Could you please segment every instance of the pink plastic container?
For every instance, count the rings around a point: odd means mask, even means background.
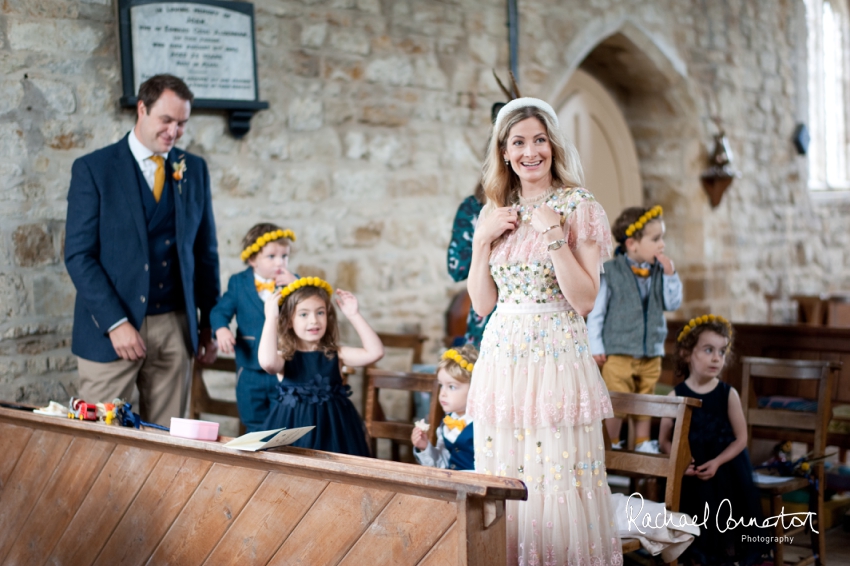
[[[206,441],[216,441],[218,437],[219,423],[214,422],[190,419],[171,418],[170,434],[173,436]]]

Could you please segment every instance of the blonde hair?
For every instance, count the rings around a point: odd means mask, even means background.
[[[449,358],[443,358],[437,366],[437,373],[442,370],[446,371],[451,377],[461,383],[469,383],[471,380],[471,372],[461,367],[459,363],[453,359]],[[467,344],[462,347],[454,349],[470,364],[474,364],[477,360],[478,356],[478,352],[474,345]]]
[[[482,173],[482,182],[486,196],[497,207],[509,206],[515,202],[521,190],[520,179],[510,166],[504,163],[504,153],[507,148],[507,138],[514,125],[528,118],[536,118],[543,124],[552,150],[552,161],[551,176],[554,184],[568,188],[582,187],[584,183],[583,171],[578,154],[574,146],[568,141],[549,115],[544,111],[534,106],[526,106],[510,111],[498,120],[498,131],[492,131]]]

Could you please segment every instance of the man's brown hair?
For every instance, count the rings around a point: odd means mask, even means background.
[[[142,83],[139,89],[138,98],[144,105],[148,114],[151,108],[160,97],[165,90],[171,90],[181,99],[187,101],[192,104],[194,100],[194,95],[182,79],[169,74],[159,74],[151,77]]]

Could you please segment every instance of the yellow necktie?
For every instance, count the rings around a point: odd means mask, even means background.
[[[154,178],[153,190],[153,195],[157,203],[160,201],[165,182],[165,178],[164,157],[157,155],[153,155],[149,159],[156,163],[157,167]]]
[[[275,290],[275,282],[273,281],[266,282],[262,282],[255,280],[255,285],[257,292],[261,292],[263,290],[267,290],[273,293]]]
[[[639,277],[645,278],[650,276],[650,269],[648,268],[642,268],[635,266],[630,266],[633,273]]]
[[[444,424],[450,429],[457,429],[462,432],[466,425],[466,422],[462,419],[456,419],[449,416],[445,416],[443,420]]]

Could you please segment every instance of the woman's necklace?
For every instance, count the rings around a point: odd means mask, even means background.
[[[523,198],[521,194],[518,194],[514,206],[516,207],[520,221],[525,222],[530,221],[533,211],[540,206],[552,196],[555,191],[555,187],[550,187],[550,188],[536,196],[529,198]]]

